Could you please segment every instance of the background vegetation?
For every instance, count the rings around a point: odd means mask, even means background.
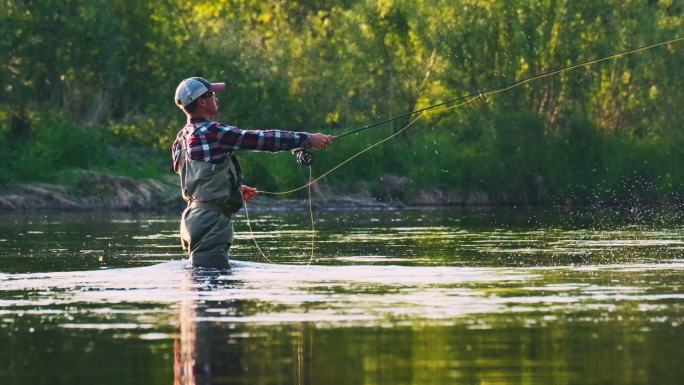
[[[618,51],[681,36],[684,6],[681,0],[495,0],[258,1],[236,0],[185,1],[85,0],[6,0],[0,4],[0,181],[60,181],[72,169],[88,169],[139,177],[170,176],[170,145],[185,118],[172,102],[175,87],[182,78],[197,75],[229,82],[231,90],[221,96],[221,120],[245,128],[270,128],[341,133],[360,126],[474,91]],[[683,78],[684,46],[682,42],[534,82],[461,108],[426,115],[399,138],[378,147],[327,178],[325,184],[340,192],[368,191],[378,197],[412,199],[422,196],[485,197],[489,202],[506,204],[619,203],[627,201],[676,202],[684,186]],[[243,154],[248,184],[277,191],[301,184],[309,174],[294,164],[290,154],[269,155]],[[408,123],[406,119],[339,140],[331,149],[316,154],[315,173],[320,173]]]

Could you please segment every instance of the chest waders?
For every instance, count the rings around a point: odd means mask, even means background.
[[[236,158],[232,155],[226,157],[222,162],[217,164],[189,159],[187,152],[187,134],[185,128],[177,135],[180,145],[180,150],[173,156],[178,164],[177,171],[180,177],[182,196],[188,204],[182,215],[180,226],[181,241],[185,252],[189,255],[192,266],[218,268],[228,267],[229,257],[228,251],[233,239],[233,225],[230,217],[243,206],[242,194],[240,188],[242,182],[240,165]]]

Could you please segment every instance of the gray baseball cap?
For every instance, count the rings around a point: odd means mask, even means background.
[[[216,92],[224,90],[226,87],[226,83],[209,83],[206,79],[199,77],[191,77],[180,82],[175,93],[175,104],[182,108],[186,106],[207,92]]]

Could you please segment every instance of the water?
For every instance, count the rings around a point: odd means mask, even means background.
[[[0,216],[0,384],[454,384],[684,384],[684,229],[679,213],[666,210],[654,212],[601,212],[461,211],[435,210],[431,211],[316,213],[315,256],[311,256],[311,235],[308,229],[308,213],[253,213],[254,235],[272,263],[268,263],[257,253],[241,216],[237,221],[238,238],[232,250],[235,261],[230,272],[194,271],[186,267],[177,237],[176,215],[93,214]]]

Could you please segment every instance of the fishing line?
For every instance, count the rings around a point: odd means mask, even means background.
[[[526,78],[510,82],[471,93],[463,96],[451,99],[393,117],[367,125],[350,131],[337,136],[339,138],[356,133],[387,123],[410,116],[414,114],[430,110],[456,102],[479,97],[495,94],[506,91],[532,81],[543,78],[555,75],[578,68],[587,66],[601,62],[640,52],[668,44],[677,43],[684,40],[684,36],[665,41],[626,50],[608,55],[602,58],[589,60],[558,69],[554,69],[540,74],[536,74]]]
[[[308,198],[309,204],[309,210],[311,225],[311,255],[307,265],[310,265],[313,260],[314,260],[315,234],[314,220],[312,204],[312,188],[313,182],[312,184],[313,175],[312,168],[309,164],[308,168],[309,170]]]
[[[247,225],[251,235],[253,241],[262,258],[264,258],[267,262],[272,263],[273,263],[266,255],[262,250],[256,240],[256,238],[252,228],[248,210],[248,204],[244,201],[244,205],[246,220]]]
[[[260,193],[275,195],[283,195],[306,188],[308,189],[309,211],[312,232],[311,247],[311,255],[307,265],[310,265],[314,259],[315,231],[312,204],[312,193],[311,189],[314,183],[341,167],[355,158],[377,146],[393,138],[406,130],[416,121],[423,116],[423,113],[419,113],[416,117],[404,127],[395,133],[385,138],[361,151],[342,162],[317,178],[313,178],[312,168],[309,164],[309,182],[303,186],[297,188],[290,191],[278,192],[270,192],[258,190],[256,191]],[[273,263],[265,254],[259,246],[253,231],[250,220],[246,202],[244,205],[247,225],[249,229],[253,241],[262,257],[270,263]],[[469,103],[473,100],[470,100],[458,105],[459,106]]]
[[[360,132],[400,119],[416,115],[408,124],[396,132],[384,138],[351,156],[314,179],[311,170],[312,155],[304,149],[296,153],[298,162],[309,166],[309,182],[301,186],[285,191],[271,191],[257,190],[257,193],[272,195],[286,195],[307,188],[309,192],[309,207],[312,230],[312,238],[311,255],[308,265],[312,262],[314,255],[314,247],[313,238],[315,234],[313,213],[311,199],[311,189],[312,185],[364,153],[392,139],[408,129],[420,118],[427,113],[435,113],[457,108],[475,101],[504,92],[536,80],[556,75],[579,68],[585,67],[605,61],[619,58],[669,44],[677,43],[683,41],[684,37],[680,37],[618,52],[600,58],[585,61],[561,68],[552,70],[478,91],[415,110],[361,127],[336,136],[336,139]],[[255,244],[262,255],[267,261],[271,262],[260,249],[254,236],[245,204],[246,219]],[[450,106],[447,105],[457,103],[457,104]]]
[[[401,129],[389,136],[371,145],[346,159],[322,174],[318,177],[306,184],[290,190],[277,192],[271,191],[257,190],[257,193],[272,195],[286,195],[307,188],[325,177],[357,157],[377,146],[395,137],[403,132],[422,116],[420,113],[416,118],[414,118],[411,122]],[[463,104],[469,103],[469,101]]]
[[[315,230],[312,201],[312,197],[313,173],[312,168],[313,167],[309,166],[309,174],[308,193],[309,213],[311,224],[311,252],[309,260],[307,265],[310,265],[313,261],[315,257]],[[251,221],[249,217],[248,207],[246,202],[244,202],[245,215],[248,228],[252,239],[259,253],[263,259],[270,263],[273,263],[266,255],[260,247],[257,241],[251,225]]]
[[[551,70],[543,73],[534,75],[520,80],[516,80],[500,85],[478,91],[419,109],[364,126],[336,136],[337,139],[406,117],[426,112],[431,113],[440,112],[460,107],[473,101],[504,92],[536,80],[552,76],[579,68],[589,66],[601,62],[622,57],[651,49],[668,44],[677,43],[683,41],[684,37],[681,37],[611,54],[601,58],[589,60],[558,69]],[[333,167],[308,183],[315,183],[355,158],[375,147],[393,138],[405,130],[415,122],[416,118],[405,127],[393,134],[351,156],[337,165]],[[279,192],[271,191],[257,190],[258,193],[272,195],[286,195],[307,188],[310,184],[306,184],[289,190]],[[457,102],[463,102],[452,106],[444,107]],[[445,108],[436,109],[440,107]]]

